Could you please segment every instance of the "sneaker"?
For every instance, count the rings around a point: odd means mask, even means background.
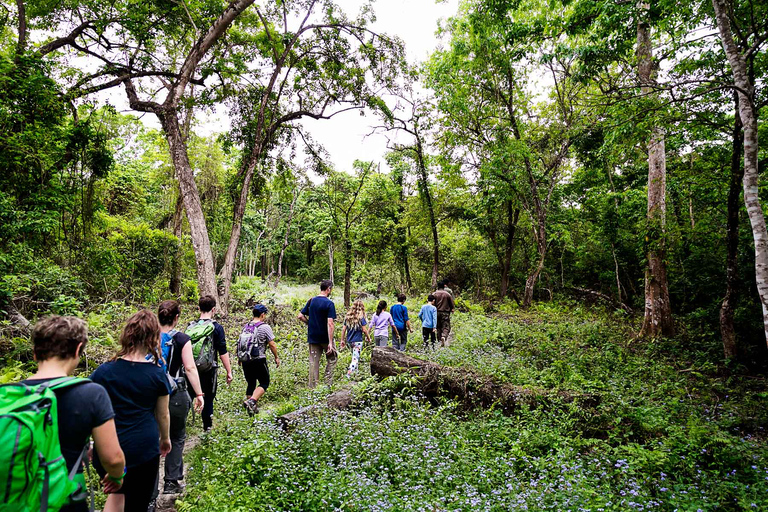
[[[258,413],[259,409],[258,408],[257,401],[252,399],[253,398],[250,398],[244,402],[244,406],[245,406],[250,416],[253,416]]]
[[[165,481],[163,489],[163,494],[180,494],[183,492],[184,488],[178,481]]]
[[[147,512],[155,512],[156,510],[156,499],[152,499],[149,503],[148,505]]]

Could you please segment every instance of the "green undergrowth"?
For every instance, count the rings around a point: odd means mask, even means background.
[[[220,387],[215,428],[191,455],[188,490],[178,510],[592,510],[768,510],[768,445],[765,438],[765,380],[738,376],[739,368],[721,367],[708,343],[688,337],[652,342],[634,340],[632,327],[622,315],[565,304],[544,304],[524,313],[513,309],[502,314],[481,314],[468,307],[454,316],[455,338],[450,346],[424,354],[413,337],[408,351],[414,356],[430,358],[444,365],[463,367],[520,386],[598,395],[599,404],[588,411],[570,403],[536,409],[520,408],[509,418],[494,410],[467,409],[452,401],[430,402],[419,397],[417,380],[401,377],[380,381],[367,377],[370,351],[366,351],[353,390],[357,399],[353,410],[310,415],[287,434],[278,429],[273,417],[319,401],[342,384],[350,352],[342,351],[334,388],[305,389],[307,365],[302,325],[275,326],[284,367],[272,370],[272,385],[263,400],[263,411],[255,420],[247,416],[241,406],[244,384],[237,380],[230,388]]]
[[[676,339],[645,341],[635,339],[636,326],[622,313],[586,308],[577,303],[541,303],[524,312],[508,303],[492,308],[462,299],[453,318],[454,334],[451,345],[432,352],[422,352],[416,315],[424,297],[408,297],[414,329],[407,352],[452,367],[463,368],[518,386],[599,397],[594,407],[548,401],[546,408],[518,408],[512,416],[448,401],[426,400],[419,395],[418,381],[404,376],[379,381],[369,376],[371,348],[366,346],[358,373],[350,383],[344,376],[351,357],[349,350],[341,351],[332,387],[306,388],[307,366],[306,327],[295,319],[298,311],[315,292],[313,287],[288,284],[275,291],[256,280],[241,280],[228,319],[222,321],[232,348],[241,326],[249,319],[248,298],[261,301],[269,305],[283,365],[276,369],[269,355],[272,381],[256,420],[247,416],[242,406],[246,382],[237,366],[233,383],[227,387],[222,371],[212,433],[201,434],[199,416],[190,417],[190,434],[202,440],[186,459],[190,471],[186,493],[177,510],[431,510],[622,510],[768,510],[767,381],[721,360],[719,340],[682,329]],[[85,374],[114,353],[122,324],[138,306],[111,301],[78,313],[89,322],[90,342],[80,373]],[[351,386],[356,398],[354,409],[309,415],[288,434],[278,429],[274,417],[319,402],[340,386]],[[27,339],[2,338],[3,382],[18,380],[33,370]],[[195,303],[183,304],[182,325],[196,317]],[[369,318],[378,299],[364,300]],[[335,295],[339,317],[343,315],[340,296]]]

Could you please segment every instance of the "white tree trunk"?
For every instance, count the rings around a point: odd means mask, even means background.
[[[666,213],[666,171],[665,134],[661,128],[655,127],[652,132],[648,145],[648,192],[647,216],[650,238],[647,242],[648,247],[645,277],[645,312],[643,325],[639,335],[643,336],[673,335],[673,324],[669,294],[665,260],[664,228]],[[652,94],[652,86],[655,81],[653,77],[653,59],[650,27],[647,20],[649,5],[641,0],[638,5],[641,17],[637,24],[637,41],[638,75],[642,93],[646,95]]]
[[[715,16],[723,47],[732,69],[734,84],[737,88],[739,99],[739,113],[743,128],[744,173],[743,184],[744,199],[751,224],[755,249],[755,263],[756,283],[762,306],[766,342],[768,345],[768,232],[763,211],[758,197],[758,132],[757,117],[753,104],[754,86],[749,77],[746,58],[740,51],[734,40],[729,17],[731,7],[726,0],[713,0]]]

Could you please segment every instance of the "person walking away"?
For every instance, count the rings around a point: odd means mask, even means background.
[[[179,481],[183,479],[183,451],[186,439],[186,423],[190,408],[194,405],[195,412],[200,413],[204,405],[204,398],[189,336],[176,330],[182,308],[177,300],[167,300],[160,303],[158,310],[158,318],[161,330],[161,354],[166,366],[166,371],[176,386],[169,399],[170,429],[171,450],[165,460],[163,494],[178,494],[184,490]]]
[[[452,295],[445,291],[445,285],[442,281],[438,283],[438,290],[434,292],[435,301],[435,305],[437,312],[437,336],[440,341],[440,346],[446,346],[451,328],[450,318],[455,308],[455,304]]]
[[[124,475],[125,459],[117,437],[113,408],[106,390],[101,386],[86,379],[71,377],[78,364],[88,340],[86,322],[76,317],[50,316],[37,321],[32,331],[33,356],[37,364],[37,372],[19,383],[8,384],[0,387],[0,405],[1,409],[0,434],[11,443],[0,453],[0,467],[8,469],[7,474],[0,470],[5,492],[4,504],[12,510],[39,510],[43,508],[68,512],[84,512],[88,511],[87,490],[83,470],[91,437],[97,448],[101,465],[106,469],[101,485],[106,493],[110,494],[121,489]],[[45,496],[46,483],[41,479],[37,479],[26,461],[37,460],[39,456],[49,461],[47,491]],[[29,457],[25,456],[25,446],[30,450]],[[29,428],[20,429],[22,423]]]
[[[120,349],[112,360],[101,365],[91,374],[91,380],[103,386],[109,395],[115,412],[115,422],[118,438],[125,455],[127,469],[122,487],[115,493],[109,495],[105,509],[132,512],[146,512],[157,485],[160,456],[165,456],[171,451],[169,403],[171,388],[165,372],[161,367],[160,324],[157,318],[150,310],[142,309],[129,318],[120,336]],[[97,473],[103,477],[107,470],[99,462],[101,458],[95,457],[94,464]],[[152,356],[150,361],[145,358],[148,354]]]
[[[398,347],[399,345],[399,334],[396,329],[394,322],[390,313],[386,311],[387,305],[387,301],[381,300],[377,306],[376,313],[372,318],[371,323],[374,333],[375,346],[380,347],[386,347],[388,344],[388,330],[391,326],[394,334],[393,344],[394,346],[394,339],[398,339]]]
[[[429,342],[431,339],[431,347],[434,351],[436,343],[437,319],[437,308],[434,306],[435,298],[434,294],[430,294],[427,299],[427,304],[423,305],[417,317],[422,321],[422,334],[425,351],[429,346]]]
[[[360,356],[363,344],[363,335],[371,344],[371,338],[369,333],[365,316],[365,307],[362,300],[356,300],[347,313],[345,318],[341,336],[341,347],[343,350],[347,343],[352,351],[352,359],[347,374],[347,378],[351,378],[358,368]]]
[[[266,391],[270,383],[270,375],[266,353],[268,347],[274,357],[276,367],[280,368],[280,362],[273,332],[271,328],[265,321],[268,308],[261,304],[256,304],[252,310],[253,320],[245,325],[238,340],[237,353],[247,384],[244,406],[250,415],[258,413],[258,401]]]
[[[298,319],[308,325],[309,365],[309,373],[308,386],[311,390],[316,387],[319,379],[319,369],[320,359],[323,353],[326,359],[325,378],[327,385],[331,386],[338,355],[334,341],[334,335],[336,312],[334,303],[329,299],[333,288],[333,283],[329,280],[323,280],[320,284],[320,294],[312,298],[307,302],[298,315]]]
[[[407,308],[404,304],[406,300],[405,294],[397,294],[397,299],[398,303],[394,305],[389,309],[394,323],[393,332],[393,347],[401,351],[405,351],[408,338],[408,333],[413,331],[409,317]],[[397,338],[398,343],[394,343]]]
[[[193,353],[199,376],[201,388],[204,395],[204,405],[202,411],[202,420],[204,432],[210,431],[213,425],[214,401],[216,396],[218,381],[218,369],[217,354],[226,372],[226,381],[227,385],[231,384],[233,378],[230,359],[227,349],[224,328],[213,319],[216,311],[216,298],[209,295],[200,298],[198,303],[199,309],[199,319],[189,324],[185,332],[191,339]]]

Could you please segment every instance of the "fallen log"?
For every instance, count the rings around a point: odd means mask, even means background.
[[[277,417],[276,420],[283,430],[287,431],[299,420],[322,414],[325,409],[329,408],[341,410],[349,408],[353,401],[352,391],[346,388],[328,395],[324,404],[315,404],[306,406],[286,414]]]
[[[466,369],[447,367],[431,362],[412,357],[391,347],[374,347],[370,365],[372,375],[388,377],[407,373],[419,377],[419,389],[427,398],[446,397],[460,401],[469,408],[497,408],[502,410],[505,414],[509,414],[522,405],[532,407],[578,402],[583,408],[594,408],[599,402],[599,396],[562,390],[549,390],[523,387],[500,382],[495,378]]]

